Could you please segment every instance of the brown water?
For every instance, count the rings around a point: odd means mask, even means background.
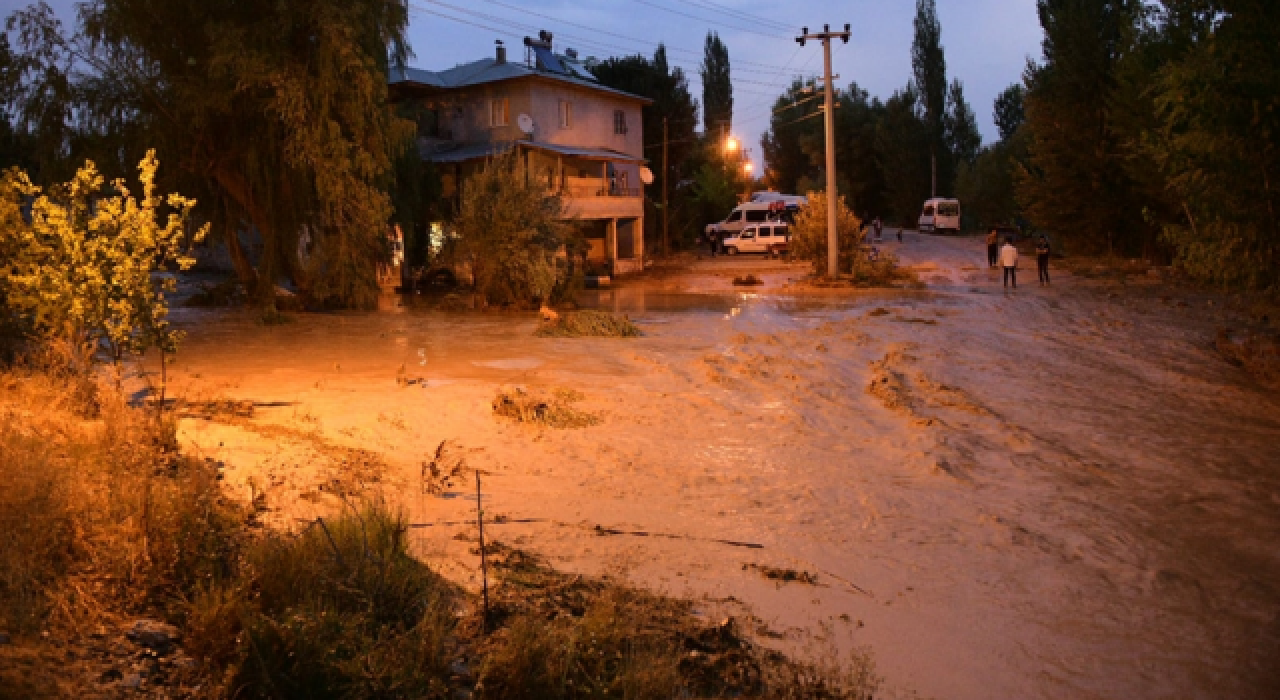
[[[467,518],[466,499],[421,497],[415,484],[422,460],[446,439],[486,473],[486,512],[534,522],[495,526],[496,536],[543,553],[568,569],[619,574],[648,587],[705,598],[707,610],[750,608],[785,646],[802,647],[816,639],[840,649],[870,648],[895,695],[968,698],[1267,698],[1280,696],[1280,414],[1275,397],[1217,358],[1210,343],[1217,311],[1171,307],[1152,291],[1127,290],[1114,297],[1074,280],[1006,295],[981,264],[980,242],[908,237],[902,259],[921,265],[930,290],[814,297],[792,295],[774,285],[745,294],[699,276],[591,293],[583,304],[627,312],[647,333],[640,339],[536,339],[533,314],[450,314],[402,308],[389,313],[304,315],[290,325],[264,329],[241,315],[183,311],[178,320],[192,333],[176,365],[183,389],[288,404],[260,411],[258,420],[308,426],[331,441],[376,450],[393,466],[387,489],[422,524]],[[226,427],[189,421],[183,439],[239,465],[227,481],[234,489],[254,475],[285,510],[311,487],[295,453]],[[603,415],[602,425],[582,430],[537,430],[495,421],[488,404],[498,386],[572,387],[587,396],[580,407]],[[466,582],[475,570],[456,526],[415,529],[424,555],[450,559],[441,567]],[[819,585],[781,584],[761,577],[750,563],[816,573]],[[594,525],[652,536],[598,536]],[[426,380],[404,388],[394,381],[402,366],[405,375]]]

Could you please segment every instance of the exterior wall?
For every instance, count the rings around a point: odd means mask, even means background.
[[[557,81],[532,77],[451,90],[419,101],[423,106],[437,110],[441,140],[462,143],[516,142],[528,138],[518,127],[518,115],[530,114],[535,125],[532,141],[559,146],[614,151],[637,158],[644,158],[641,102]],[[566,214],[571,219],[598,221],[608,233],[603,240],[593,243],[593,253],[606,255],[615,275],[643,269],[644,198],[639,164],[565,158],[543,152],[529,151],[524,162],[531,175],[569,186],[565,196]],[[446,196],[457,196],[455,172],[463,181],[481,165],[477,161],[441,167]],[[497,128],[490,125],[491,100],[505,97],[509,103],[508,124]],[[626,230],[634,230],[632,251],[619,256],[617,230],[621,219]],[[635,192],[635,196],[586,196],[596,185],[608,192],[611,184]],[[572,121],[569,128],[560,128],[560,104],[563,99],[572,105]],[[625,115],[627,133],[615,134],[615,112],[620,109]]]
[[[535,121],[534,140],[561,146],[614,150],[637,158],[643,158],[642,124],[641,103],[573,85],[537,79],[525,81],[528,91],[528,112]],[[560,127],[560,103],[562,99],[572,105],[572,126],[566,129]],[[627,134],[619,135],[614,133],[614,113],[618,109],[626,115]]]

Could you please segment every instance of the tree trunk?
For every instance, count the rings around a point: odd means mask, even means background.
[[[250,222],[262,237],[265,243],[272,234],[272,229],[267,212],[255,202],[252,192],[248,184],[241,175],[218,167],[213,172],[214,177],[224,190],[246,214]],[[254,269],[240,245],[235,225],[229,223],[228,245],[233,261],[251,299],[260,300],[272,300],[274,293],[274,286],[270,280],[263,280]]]

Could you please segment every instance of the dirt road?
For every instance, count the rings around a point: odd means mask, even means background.
[[[439,313],[400,308],[380,314],[308,315],[289,325],[265,329],[244,317],[195,312],[178,314],[191,335],[177,362],[180,390],[190,397],[229,397],[260,402],[252,426],[189,419],[181,435],[189,447],[227,463],[227,483],[237,494],[266,493],[279,523],[336,505],[327,487],[342,464],[323,465],[319,444],[349,449],[341,459],[385,463],[381,491],[409,510],[422,552],[459,580],[475,581],[465,524],[475,506],[464,487],[437,497],[421,494],[420,468],[438,446],[485,472],[486,509],[499,539],[541,552],[562,568],[623,576],[643,585],[704,599],[707,615],[754,613],[769,643],[810,648],[870,649],[894,697],[985,698],[1268,698],[1280,691],[1280,404],[1212,351],[1222,303],[1145,284],[1115,285],[1058,274],[1053,287],[1040,289],[1025,262],[1019,290],[1005,293],[977,241],[910,235],[884,246],[918,269],[926,290],[801,296],[784,287],[803,267],[719,258],[594,295],[588,303],[627,311],[647,334],[641,339],[536,339],[534,315]],[[595,427],[556,431],[510,424],[493,416],[490,401],[501,386],[568,388],[586,396],[577,406],[603,417]],[[733,288],[731,278],[750,268],[767,284],[746,294]],[[768,577],[781,569],[810,573],[814,584]]]

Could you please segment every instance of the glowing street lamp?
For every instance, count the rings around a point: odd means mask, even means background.
[[[748,177],[752,174],[753,170],[753,163],[749,161],[743,164],[743,169],[744,175],[748,176]]]
[[[728,153],[736,153],[739,147],[739,143],[736,138],[731,137],[727,137],[725,144],[725,151]]]

